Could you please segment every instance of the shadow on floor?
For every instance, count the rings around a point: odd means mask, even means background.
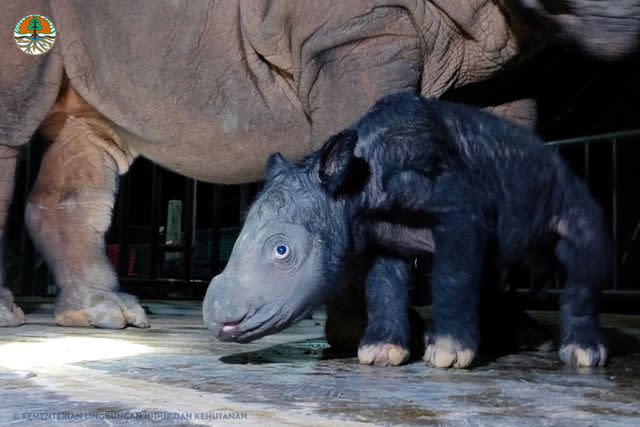
[[[233,354],[221,357],[219,361],[229,364],[263,364],[286,363],[311,361],[323,359],[328,346],[323,337],[316,338],[271,346],[264,349]]]

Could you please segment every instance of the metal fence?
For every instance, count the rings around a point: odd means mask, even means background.
[[[146,298],[202,298],[210,279],[224,267],[242,222],[242,217],[259,188],[257,184],[237,186],[223,186],[204,183],[177,175],[140,159],[122,179],[114,213],[113,225],[107,237],[109,258],[117,270],[124,290]],[[584,180],[603,207],[609,219],[615,249],[612,281],[606,292],[607,296],[623,303],[640,298],[640,246],[638,242],[640,235],[640,181],[634,169],[640,156],[640,129],[579,138],[553,141],[547,144],[558,151]],[[13,279],[15,291],[23,295],[46,295],[56,292],[45,266],[32,249],[21,220],[24,195],[19,195],[13,209],[13,222],[21,231],[14,233],[9,252],[13,255]],[[39,155],[28,147],[19,168],[18,191],[25,194],[35,177]],[[543,287],[542,294],[553,296],[558,285],[556,280]],[[522,283],[516,287],[522,293],[531,294],[534,288],[531,283]]]
[[[640,195],[637,190],[633,195],[633,188],[637,189],[640,185],[637,181],[640,176],[633,170],[621,170],[624,166],[635,169],[635,162],[622,165],[620,152],[621,144],[635,141],[636,147],[640,144],[640,130],[632,130],[628,131],[604,134],[588,137],[568,139],[549,142],[548,144],[562,154],[563,149],[569,147],[579,147],[582,152],[582,177],[588,188],[593,192],[593,164],[597,161],[601,162],[600,167],[605,166],[602,162],[602,158],[594,159],[593,151],[596,145],[605,145],[604,149],[608,151],[609,168],[609,191],[599,195],[599,200],[610,220],[612,237],[614,245],[611,290],[621,290],[621,270],[632,258],[632,252],[640,233],[640,218],[636,208],[633,230],[630,235],[625,235],[621,228],[621,207],[623,195],[621,188],[621,179],[624,179],[633,186],[624,192],[625,199],[629,200]]]
[[[257,185],[224,186],[205,183],[176,175],[152,164],[146,164],[144,170],[132,171],[132,174],[123,178],[115,212],[113,230],[110,237],[112,252],[111,261],[117,269],[123,289],[143,297],[167,298],[198,298],[202,297],[211,278],[223,269],[239,232],[244,212],[248,209],[251,199],[257,190]],[[151,183],[149,209],[132,224],[133,197],[140,197],[133,194],[132,181],[138,179]],[[164,189],[168,186],[183,189],[171,195]],[[177,230],[171,230],[172,216],[178,216]]]
[[[640,175],[637,164],[640,157],[640,129],[630,130],[548,142],[570,165],[581,177],[604,211],[611,227],[610,233],[613,241],[612,272],[611,281],[605,285],[602,307],[607,311],[639,312],[640,308],[640,202]],[[550,285],[542,288],[542,292],[530,284],[525,288],[529,293],[538,292],[537,297],[529,300],[529,306],[534,306],[537,302],[546,307],[551,299],[556,307],[558,292],[561,284],[556,273],[555,279],[549,281]]]

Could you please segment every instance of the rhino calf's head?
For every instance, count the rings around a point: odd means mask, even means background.
[[[218,339],[225,341],[248,342],[285,328],[309,314],[313,308],[322,303],[338,289],[342,282],[342,272],[349,245],[349,235],[344,203],[328,196],[321,186],[318,171],[318,152],[294,166],[276,153],[267,162],[265,186],[252,206],[224,271],[211,281],[203,305],[203,321]]]

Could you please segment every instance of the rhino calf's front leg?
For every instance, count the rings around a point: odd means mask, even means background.
[[[439,225],[434,228],[435,250],[432,273],[432,293],[434,329],[425,336],[425,352],[422,360],[435,367],[444,368],[452,367],[459,368],[467,368],[476,356],[479,343],[479,319],[478,315],[480,288],[487,237],[479,223],[469,220],[469,215],[456,212],[441,216]]]
[[[366,296],[368,319],[367,327],[359,345],[358,357],[361,364],[372,364],[378,366],[397,366],[407,361],[410,356],[411,338],[409,316],[409,286],[411,279],[411,265],[406,259],[392,257],[378,257],[373,263],[366,280]]]
[[[60,290],[55,307],[55,321],[62,326],[92,326],[106,328],[122,328],[128,325],[147,327],[148,321],[145,312],[133,296],[117,292],[117,277],[106,256],[104,235],[110,224],[119,172],[125,172],[133,157],[118,143],[118,138],[105,121],[95,117],[85,117],[68,116],[58,120],[62,123],[44,157],[36,184],[29,198],[26,211],[26,223],[36,246],[45,258],[54,275]]]

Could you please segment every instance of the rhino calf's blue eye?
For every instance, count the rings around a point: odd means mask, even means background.
[[[286,259],[289,255],[290,251],[288,246],[285,244],[278,244],[274,249],[274,258],[281,260]]]

